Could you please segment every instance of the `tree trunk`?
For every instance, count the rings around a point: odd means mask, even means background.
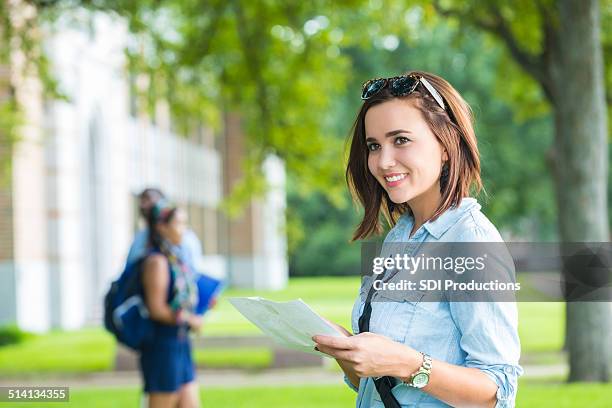
[[[557,48],[556,66],[548,67],[552,86],[555,121],[555,180],[558,210],[560,239],[562,243],[575,242],[609,242],[607,203],[608,152],[607,143],[607,119],[600,28],[599,4],[597,0],[559,0],[559,21],[560,27]],[[612,357],[612,304],[605,302],[568,302],[566,322],[570,369],[569,381],[608,381],[611,375]]]

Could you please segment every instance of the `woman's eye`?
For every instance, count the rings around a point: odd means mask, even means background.
[[[411,140],[406,137],[400,136],[395,139],[395,143],[396,145],[400,145],[408,143]]]
[[[379,149],[380,145],[377,143],[371,143],[367,145],[368,150],[370,151],[374,151]]]

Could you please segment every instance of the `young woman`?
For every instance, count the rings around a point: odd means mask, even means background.
[[[351,192],[364,208],[364,216],[352,239],[363,239],[381,231],[379,217],[381,213],[393,227],[384,243],[401,242],[415,243],[446,242],[502,242],[500,234],[480,210],[480,205],[470,195],[470,189],[477,193],[481,188],[479,155],[469,106],[452,86],[442,78],[426,72],[412,72],[399,77],[370,80],[364,84],[362,94],[363,104],[355,121],[346,178]],[[336,358],[344,372],[346,383],[358,392],[357,407],[514,407],[518,378],[523,372],[518,363],[520,354],[516,305],[511,302],[425,302],[418,296],[386,298],[372,288],[372,280],[364,279],[351,316],[354,335],[342,328],[347,337],[314,336],[317,349]]]
[[[148,394],[150,408],[182,407],[186,408],[199,407],[199,398],[195,375],[188,330],[198,331],[202,325],[201,317],[191,313],[197,303],[197,290],[192,272],[185,263],[176,255],[186,229],[186,213],[161,198],[151,209],[147,215],[150,254],[144,259],[142,277],[146,304],[151,318],[154,322],[154,339],[143,346],[140,357],[140,365],[144,381],[144,392]]]
[[[186,228],[183,234],[181,246],[184,260],[196,271],[201,267],[202,257],[202,245],[196,234],[191,229]],[[147,253],[149,242],[149,232],[148,228],[143,228],[136,233],[127,255],[126,265],[129,265],[141,258]],[[147,215],[156,203],[161,199],[166,199],[164,194],[160,189],[147,187],[138,196],[140,215],[147,221]]]

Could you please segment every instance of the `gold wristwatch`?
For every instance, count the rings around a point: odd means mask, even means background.
[[[414,373],[410,376],[408,380],[404,381],[407,385],[419,389],[424,387],[428,384],[431,372],[432,366],[432,359],[428,354],[421,353],[423,357],[423,362],[420,368]]]

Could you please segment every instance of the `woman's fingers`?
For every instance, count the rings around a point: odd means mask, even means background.
[[[322,335],[316,335],[311,338],[319,346],[323,346],[336,349],[343,350],[352,349],[353,345],[351,337],[338,337]]]
[[[321,352],[329,355],[334,358],[346,361],[351,362],[351,358],[353,354],[353,350],[348,350],[338,349],[326,346],[321,345],[317,345],[317,349]]]
[[[354,354],[354,346],[350,337],[337,337],[321,335],[312,336],[316,344],[315,345],[318,350],[333,357],[338,359],[350,361],[350,357]]]

